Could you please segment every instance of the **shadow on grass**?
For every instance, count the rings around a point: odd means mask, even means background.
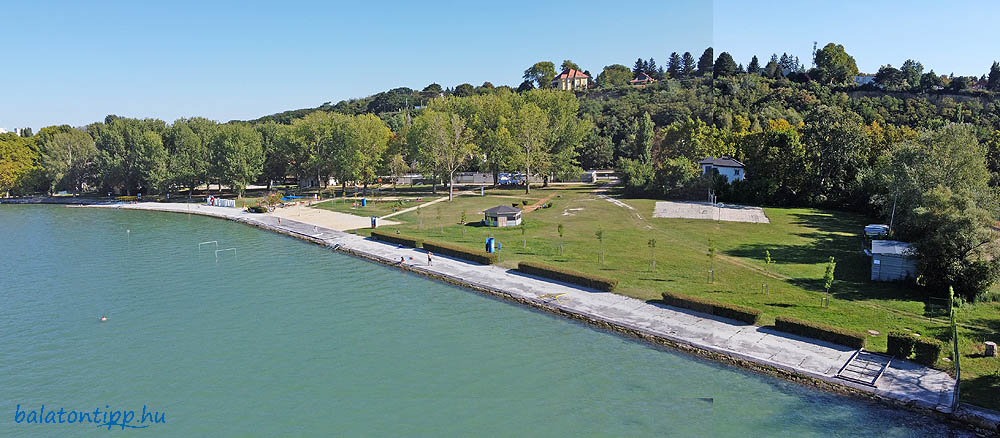
[[[996,374],[989,374],[970,379],[963,379],[961,383],[961,398],[963,402],[968,402],[975,405],[996,410],[1000,408],[1000,398],[996,394],[1000,393],[1000,375]]]

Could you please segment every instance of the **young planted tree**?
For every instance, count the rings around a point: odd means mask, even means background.
[[[562,223],[557,224],[557,230],[559,237],[559,255],[562,256],[563,254],[563,245],[564,227]]]
[[[765,250],[765,283],[764,287],[767,294],[769,294],[769,291],[770,265],[774,263],[771,257],[769,250]]]
[[[520,224],[520,229],[522,237],[522,248],[526,248],[526,229],[524,220],[522,218],[522,220]]]
[[[460,221],[463,237],[464,239],[465,235],[465,225],[467,221],[467,217],[466,212],[465,210],[462,210],[461,215],[461,221]]]
[[[710,264],[709,277],[709,283],[714,283],[714,262],[716,255],[716,249],[714,241],[709,240],[709,247],[707,255],[709,259]]]
[[[599,263],[603,265],[605,257],[603,245],[604,231],[602,228],[597,228],[599,229],[595,232],[595,236],[599,242],[600,248],[599,257]]]
[[[826,268],[823,279],[824,281],[824,287],[827,294],[829,294],[831,288],[832,288],[834,280],[834,273],[836,265],[835,258],[831,256],[827,263]]]
[[[655,253],[656,239],[649,239],[647,244],[650,249],[650,271],[655,272],[656,261],[655,258]]]
[[[441,235],[444,235],[443,226],[443,224],[440,205],[438,205],[435,210],[436,214],[436,219],[439,224],[440,230]]]

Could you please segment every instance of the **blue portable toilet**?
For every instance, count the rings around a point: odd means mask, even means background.
[[[496,251],[495,244],[496,242],[494,238],[491,237],[486,239],[486,252],[489,253],[493,253]]]
[[[379,219],[375,216],[371,216],[370,218],[371,222],[371,228],[373,228],[373,229],[377,227],[377,219]]]
[[[361,202],[361,206],[363,207],[367,206],[367,200],[366,198],[362,198]]]

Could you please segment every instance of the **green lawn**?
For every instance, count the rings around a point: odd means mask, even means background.
[[[368,197],[366,206],[361,207],[361,198],[336,198],[313,205],[314,208],[319,208],[339,212],[352,214],[362,216],[383,216],[404,209],[422,205],[439,198],[439,196],[431,196],[423,197],[404,197],[400,199],[392,199]]]
[[[502,242],[501,265],[513,268],[519,260],[537,261],[616,278],[621,282],[615,292],[645,300],[658,300],[662,291],[669,290],[752,307],[764,311],[763,324],[771,324],[775,316],[785,315],[860,331],[877,330],[879,335],[869,337],[869,350],[885,351],[886,333],[894,329],[907,330],[949,341],[945,300],[928,299],[910,285],[869,282],[869,260],[861,251],[863,242],[858,233],[871,220],[858,214],[810,209],[765,209],[771,224],[757,224],[652,218],[655,199],[620,199],[636,210],[620,207],[592,193],[594,187],[533,190],[528,201],[551,197],[553,207],[524,214],[525,242],[520,228],[497,228],[458,224],[464,210],[470,223],[482,220],[482,210],[501,204],[519,203],[523,190],[486,191],[503,197],[464,196],[428,207],[418,216],[413,211],[392,218],[403,223],[390,228],[430,239],[448,241],[479,248],[491,234]],[[957,310],[963,377],[961,400],[1000,410],[1000,359],[980,357],[983,340],[1000,341],[1000,303],[966,304]],[[821,307],[825,262],[831,255],[838,260],[830,307]],[[601,246],[594,234],[600,226],[604,231],[605,264],[597,263]],[[564,224],[563,255],[559,255],[559,239],[556,227]],[[713,263],[708,256],[709,241],[718,249]],[[766,268],[763,258],[767,249],[775,263]],[[943,369],[953,368],[953,363],[942,360],[936,365]],[[708,283],[708,271],[714,265],[715,283]],[[649,271],[651,257],[656,259],[656,272]],[[651,251],[646,242],[656,238],[656,248]],[[761,291],[764,283],[769,285],[769,295]]]

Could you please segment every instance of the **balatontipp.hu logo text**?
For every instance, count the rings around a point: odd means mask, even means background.
[[[14,419],[15,424],[87,424],[99,427],[107,427],[108,431],[114,428],[127,429],[139,429],[146,428],[153,424],[165,423],[165,413],[149,410],[145,404],[141,411],[129,410],[112,410],[108,404],[104,410],[98,408],[91,411],[66,410],[62,408],[56,411],[46,409],[44,404],[37,410],[22,410],[20,403],[15,408]]]

